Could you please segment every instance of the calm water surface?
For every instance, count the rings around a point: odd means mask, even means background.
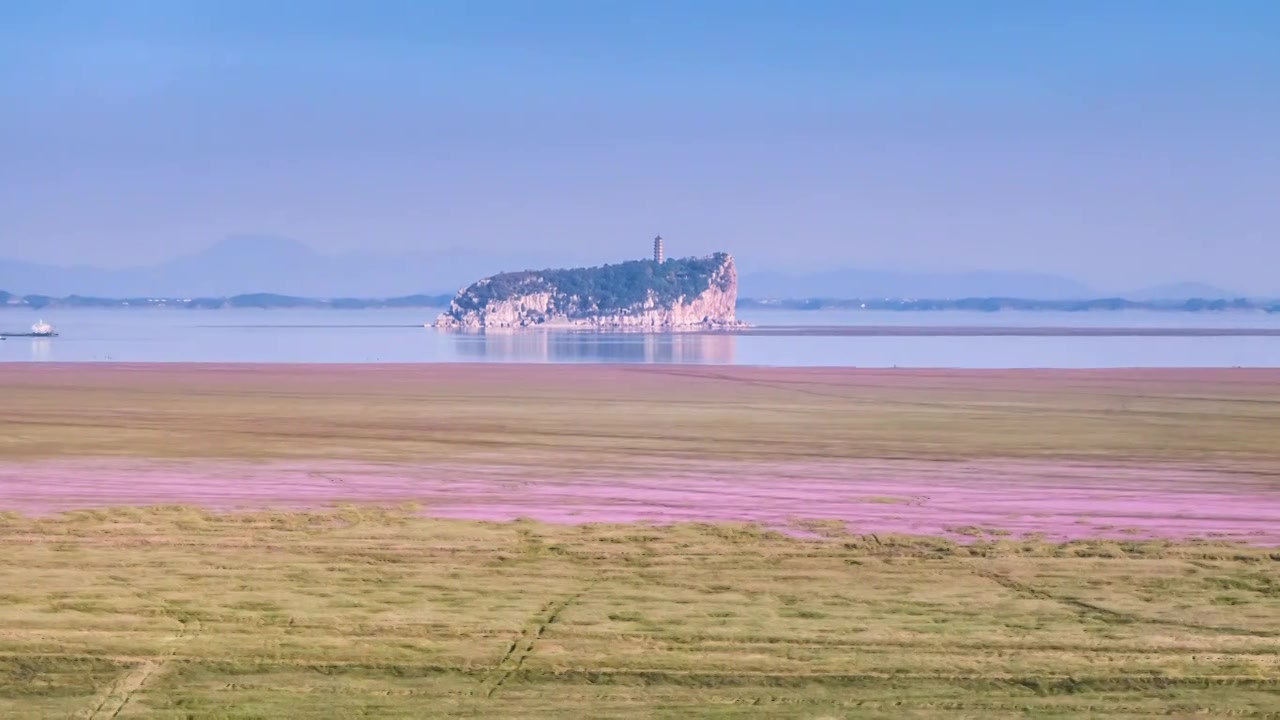
[[[1280,367],[1280,337],[855,337],[823,335],[778,336],[599,334],[529,331],[481,334],[442,332],[422,326],[437,313],[418,309],[344,311],[322,310],[81,310],[49,312],[42,316],[61,333],[52,339],[10,338],[0,343],[0,361],[241,362],[589,362],[731,364],[793,366],[1000,368],[1199,367]],[[827,311],[758,311],[741,313],[741,318],[758,326],[984,326],[1158,328],[1254,327],[1280,329],[1280,315],[1128,312],[1061,313],[871,312]],[[22,332],[39,318],[24,311],[0,311],[0,331]]]

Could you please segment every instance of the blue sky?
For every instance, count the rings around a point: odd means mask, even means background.
[[[758,0],[445,2],[43,1],[0,3],[0,256],[111,267],[160,261],[238,233],[293,237],[324,251],[483,248],[502,258],[550,254],[575,264],[635,255],[659,231],[678,255],[727,249],[747,267],[1036,270],[1062,273],[1107,289],[1196,278],[1248,292],[1280,290],[1280,3],[1244,0],[762,2]]]

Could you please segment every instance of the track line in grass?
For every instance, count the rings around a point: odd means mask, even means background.
[[[1053,594],[1016,580],[997,572],[975,569],[974,573],[1018,594],[1029,598],[1054,602],[1067,607],[1086,617],[1091,617],[1106,623],[1117,624],[1145,624],[1165,626],[1206,633],[1262,638],[1280,637],[1280,632],[1185,622],[1147,617],[1131,613],[1117,611],[1075,598]]]
[[[588,587],[564,599],[547,603],[531,624],[527,624],[520,636],[511,644],[506,652],[493,669],[486,682],[492,679],[485,694],[486,699],[492,697],[503,684],[513,675],[521,670],[526,660],[533,652],[537,642],[551,625],[555,624],[566,610],[590,588]]]
[[[156,657],[144,659],[116,680],[97,701],[93,708],[86,713],[78,716],[88,720],[113,720],[119,716],[135,695],[147,685],[156,674],[163,670],[168,661],[173,658],[180,646],[188,642],[201,632],[200,621],[193,619],[182,620],[182,626],[177,635],[170,639],[172,645],[168,652]]]

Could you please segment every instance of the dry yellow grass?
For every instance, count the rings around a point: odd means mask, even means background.
[[[671,717],[940,717],[956,711],[986,717],[1036,714],[1257,712],[1280,707],[1280,553],[1223,546],[1087,542],[1059,546],[1009,541],[960,546],[938,540],[850,537],[804,542],[737,526],[556,526],[435,521],[370,509],[314,514],[211,515],[191,508],[83,512],[44,520],[9,517],[0,527],[5,559],[1,573],[0,714],[9,717],[422,717],[666,716]]]

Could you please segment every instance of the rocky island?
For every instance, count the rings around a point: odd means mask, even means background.
[[[509,272],[484,278],[461,290],[434,323],[434,328],[470,328],[572,327],[588,329],[635,330],[724,329],[744,326],[735,319],[738,275],[731,255],[722,252],[703,257],[629,261],[600,267]]]

